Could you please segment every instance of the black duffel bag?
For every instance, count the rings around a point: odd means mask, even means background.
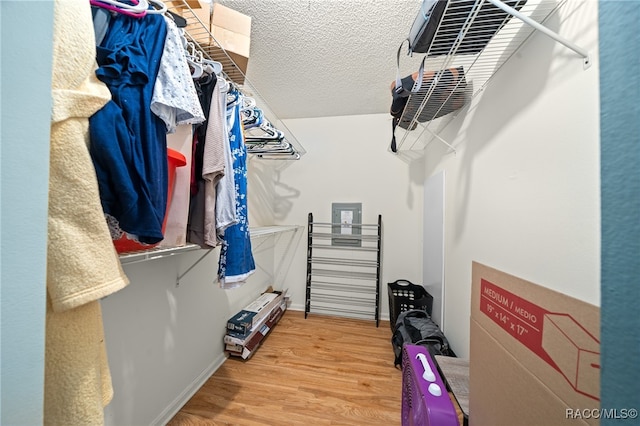
[[[404,344],[411,344],[425,346],[432,356],[438,355],[451,356],[455,356],[449,345],[448,341],[444,334],[439,327],[425,310],[415,309],[403,312],[398,316],[391,341],[395,357],[394,366],[402,366],[402,349]]]
[[[390,113],[392,117],[392,130],[391,151],[395,153],[397,149],[395,134],[396,126],[409,130],[414,130],[417,125],[413,117],[418,114],[415,120],[422,123],[436,119],[462,108],[467,103],[467,84],[463,66],[459,67],[433,71],[424,71],[425,57],[422,61],[418,71],[400,79],[400,53],[404,40],[397,52],[397,66],[396,80],[392,82],[390,86],[392,98]],[[410,95],[415,95],[415,99],[409,102]],[[422,105],[422,111],[417,112]]]

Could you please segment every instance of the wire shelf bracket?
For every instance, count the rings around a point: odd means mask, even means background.
[[[515,17],[528,25],[550,37],[556,41],[562,44],[582,57],[584,62],[584,70],[588,69],[591,65],[589,53],[586,49],[584,49],[541,24],[506,4],[500,0],[486,0],[507,13]]]

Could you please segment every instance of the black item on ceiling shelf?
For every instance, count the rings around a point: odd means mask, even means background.
[[[427,56],[436,56],[452,54],[468,55],[480,53],[486,46],[495,34],[510,20],[512,16],[491,3],[481,0],[423,0],[420,11],[414,21],[409,34],[409,53],[427,53]],[[505,4],[519,11],[527,0],[504,0]],[[457,43],[460,36],[464,37]]]

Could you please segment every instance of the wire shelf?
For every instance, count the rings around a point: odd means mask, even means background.
[[[560,8],[565,4],[567,0],[504,0],[518,14],[513,16],[497,6],[504,2],[492,0],[449,0],[428,52],[425,55],[425,77],[422,82],[427,81],[427,72],[433,73],[426,87],[409,97],[403,115],[400,119],[401,125],[396,131],[397,151],[424,150],[434,139],[438,139],[455,152],[454,147],[438,136],[456,116],[468,106],[471,102],[486,86],[495,74],[522,46],[536,30],[541,30],[576,51],[588,61],[588,56],[577,47],[543,27],[544,23]],[[475,53],[469,46],[488,34],[492,37],[481,51]],[[463,78],[452,76],[443,71],[456,68],[463,70]],[[450,105],[461,92],[464,96],[463,106]],[[501,23],[496,28],[495,21],[502,17]],[[450,88],[443,92],[442,87]]]
[[[184,18],[188,22],[185,31],[185,35],[189,41],[193,43],[206,59],[216,61],[222,64],[224,77],[241,88],[242,93],[254,99],[268,121],[278,130],[284,134],[284,140],[292,146],[290,152],[284,153],[268,153],[250,154],[254,158],[269,160],[298,160],[307,152],[284,123],[276,115],[270,107],[268,103],[236,63],[229,52],[223,49],[196,11],[192,9],[186,0],[175,0],[167,2],[168,10]]]

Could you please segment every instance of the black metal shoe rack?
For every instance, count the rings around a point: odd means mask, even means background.
[[[382,216],[378,215],[378,224],[350,224],[345,233],[343,224],[314,222],[312,213],[308,213],[307,262],[305,316],[311,313],[375,320],[376,328],[379,324],[381,258],[382,238]]]

